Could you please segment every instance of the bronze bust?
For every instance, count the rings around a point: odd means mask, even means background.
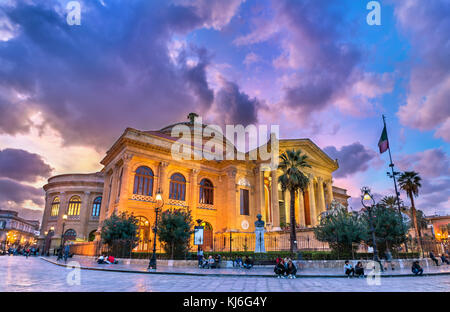
[[[255,221],[255,227],[264,227],[265,225],[265,223],[262,219],[261,221],[262,216],[263,215],[259,214],[258,213],[257,218],[259,220]]]

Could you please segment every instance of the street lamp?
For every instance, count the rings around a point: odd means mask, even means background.
[[[164,205],[164,201],[160,190],[159,188],[158,190],[155,197],[157,203],[154,209],[155,209],[155,225],[153,230],[154,232],[153,251],[152,258],[151,258],[149,263],[148,270],[156,270],[157,266],[156,255],[156,239],[157,231],[158,219],[158,215]]]
[[[370,189],[367,187],[363,187],[361,190],[361,202],[365,209],[366,208],[369,214],[369,219],[370,229],[372,233],[373,249],[374,254],[373,255],[373,260],[379,263],[381,271],[383,272],[383,267],[379,259],[377,249],[376,242],[375,231],[373,223],[372,210],[375,205],[375,201],[370,193]]]
[[[62,251],[64,243],[64,235],[65,221],[66,221],[68,217],[67,214],[64,214],[62,218],[63,219],[62,228],[61,238],[60,245],[60,249],[58,255],[58,259],[62,258]]]

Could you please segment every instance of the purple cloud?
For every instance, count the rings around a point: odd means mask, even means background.
[[[412,45],[410,67],[409,91],[407,94],[406,103],[399,108],[398,115],[402,124],[421,130],[435,130],[435,136],[443,138],[446,142],[450,142],[450,106],[448,102],[450,95],[450,46],[448,42],[448,35],[450,27],[450,2],[434,0],[424,5],[422,1],[414,0],[395,2],[395,15],[400,29],[410,40]],[[423,42],[426,37],[426,43]]]
[[[391,74],[366,73],[361,69],[363,60],[362,52],[358,46],[347,39],[349,26],[349,22],[345,20],[342,15],[336,13],[336,6],[346,5],[325,0],[283,1],[271,1],[274,12],[272,18],[261,20],[260,15],[254,18],[254,28],[249,34],[239,37],[234,40],[235,45],[249,45],[272,39],[280,44],[282,52],[273,62],[274,67],[280,72],[284,74],[284,79],[282,104],[292,110],[296,111],[299,119],[305,121],[310,121],[311,114],[322,111],[333,105],[345,113],[355,116],[364,116],[373,111],[374,101],[381,95],[391,91],[393,87],[393,78]]]
[[[215,108],[220,114],[218,122],[220,124],[240,124],[245,125],[257,123],[257,109],[265,105],[256,98],[251,98],[245,93],[239,90],[239,88],[235,83],[224,80],[226,79],[221,79],[221,87],[216,95]]]
[[[206,112],[213,103],[213,93],[206,80],[206,70],[209,64],[209,58],[204,50],[194,47],[185,48],[184,52],[197,59],[197,63],[187,62],[186,58],[172,59],[168,47],[175,35],[182,35],[201,27],[220,29],[226,25],[235,13],[241,1],[197,1],[189,3],[185,1],[166,2],[136,1],[123,6],[121,1],[110,1],[104,6],[99,2],[88,2],[82,12],[82,26],[68,26],[64,15],[65,9],[58,4],[37,0],[24,3],[19,1],[12,6],[4,4],[2,8],[8,21],[18,29],[16,36],[0,44],[0,89],[9,91],[7,97],[0,98],[1,115],[0,120],[0,132],[14,134],[28,131],[30,124],[28,110],[42,113],[44,123],[60,132],[66,144],[76,144],[91,145],[103,148],[111,144],[112,140],[127,126],[143,129],[156,129],[176,120],[184,120],[188,111]]]
[[[30,153],[24,150],[7,148],[9,149],[0,150],[0,177],[4,177],[16,180],[18,181],[35,182],[40,178],[44,178],[50,176],[52,169],[49,165],[45,163],[41,156],[37,154]]]
[[[333,159],[338,159],[339,165],[339,169],[333,174],[337,178],[342,178],[354,174],[358,172],[363,172],[367,170],[372,160],[373,160],[377,157],[377,153],[375,151],[365,148],[359,141],[354,143],[346,146],[342,146],[339,150],[332,146],[325,147],[323,150]]]
[[[39,206],[44,206],[44,193],[42,189],[22,184],[13,180],[8,179],[4,178],[0,178],[0,206],[5,207],[10,206],[12,202],[17,205],[20,205],[24,203],[24,201],[29,200]]]
[[[433,178],[445,176],[450,176],[450,159],[448,155],[440,148],[435,148],[416,153],[415,154],[405,155],[399,159],[397,163],[399,167],[402,171],[410,171],[412,170],[417,172],[424,178]]]

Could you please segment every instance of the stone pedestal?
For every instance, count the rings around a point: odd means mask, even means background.
[[[255,253],[263,253],[267,252],[265,251],[264,232],[265,232],[264,227],[256,227],[255,230]]]

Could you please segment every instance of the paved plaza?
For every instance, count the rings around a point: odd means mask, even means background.
[[[282,279],[262,277],[245,277],[241,276],[229,277],[177,275],[159,275],[71,269],[55,265],[36,257],[27,258],[20,256],[1,256],[0,261],[0,291],[51,291],[62,292],[73,291],[92,292],[97,291],[142,292],[146,291],[163,292],[167,291],[176,292],[219,291],[228,292],[281,292],[293,291],[298,292],[325,291],[352,292],[358,291],[371,292],[385,291],[390,292],[402,291],[417,292],[450,292],[450,275],[414,277],[402,277],[380,278],[380,285],[369,285],[366,279],[326,278],[326,277],[287,279]],[[204,284],[204,289],[198,286]]]

